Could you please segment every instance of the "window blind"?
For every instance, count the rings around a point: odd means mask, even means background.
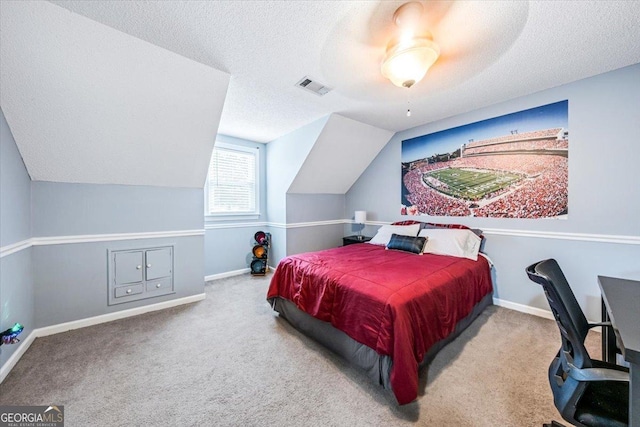
[[[214,148],[208,176],[208,210],[210,214],[239,213],[251,213],[256,212],[256,153],[216,147]]]

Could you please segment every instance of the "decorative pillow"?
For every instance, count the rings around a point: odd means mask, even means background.
[[[425,246],[424,253],[429,253],[467,258],[476,261],[482,239],[468,229],[438,228],[424,229],[420,231],[419,236],[428,238]]]
[[[420,224],[415,224],[413,225],[400,226],[388,225],[384,225],[379,228],[376,234],[368,243],[373,244],[386,246],[389,242],[391,238],[392,234],[417,237],[420,228]]]
[[[391,238],[389,242],[386,247],[386,249],[400,250],[403,251],[410,252],[415,254],[422,255],[427,239],[426,237],[416,237],[392,234]]]

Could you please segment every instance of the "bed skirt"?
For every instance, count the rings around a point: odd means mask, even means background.
[[[387,389],[391,390],[390,375],[392,364],[391,356],[381,355],[371,348],[354,340],[343,332],[333,327],[330,323],[319,320],[297,308],[294,303],[279,297],[268,299],[272,307],[276,311],[293,326],[305,335],[313,339],[354,365],[364,370],[371,380]],[[452,341],[473,322],[484,309],[493,303],[492,293],[489,293],[482,298],[469,314],[458,322],[452,334],[436,343],[429,349],[419,367],[421,368],[430,363],[438,352],[447,344]]]

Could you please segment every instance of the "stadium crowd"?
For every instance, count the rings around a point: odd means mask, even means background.
[[[485,170],[491,170],[501,172],[509,172],[520,173],[528,176],[535,175],[552,166],[550,162],[554,164],[558,161],[557,158],[563,156],[546,156],[522,154],[506,154],[497,156],[488,156],[465,158],[459,158],[446,162],[426,163],[428,162],[415,163],[414,170],[419,169],[423,174],[430,171],[448,168],[463,168]]]
[[[566,157],[552,156],[554,160],[554,166],[547,169],[539,176],[526,181],[524,185],[512,192],[483,207],[474,210],[474,216],[483,217],[526,218],[532,218],[553,217],[566,212],[568,205],[568,163]]]
[[[425,162],[415,163],[413,168],[405,173],[403,180],[407,192],[404,197],[414,205],[407,208],[407,213],[424,214],[435,216],[469,216],[527,218],[552,217],[566,211],[568,196],[568,157],[550,155],[504,154],[506,155],[459,158],[445,162],[430,163]],[[502,172],[519,173],[527,177],[524,183],[520,182],[486,195],[484,199],[491,199],[505,193],[509,193],[486,205],[472,210],[469,207],[470,202],[444,195],[426,185],[423,181],[423,175],[428,172],[445,168],[460,168],[497,171]]]
[[[517,133],[488,139],[479,141],[474,141],[467,144],[467,148],[479,147],[485,145],[489,145],[497,143],[513,141],[513,142],[534,139],[545,138],[557,138],[562,130],[562,128],[551,128],[553,129],[540,130],[522,133]]]
[[[415,214],[425,214],[433,216],[470,216],[471,212],[465,201],[458,199],[448,197],[431,188],[424,185],[422,179],[423,172],[419,169],[415,169],[406,173],[404,177],[404,184],[408,191],[405,198],[414,205],[409,209],[408,213],[415,212]],[[417,212],[414,211],[417,207]]]
[[[523,150],[547,150],[568,149],[568,140],[551,138],[552,139],[531,140],[510,142],[479,146],[480,147],[467,147],[464,151],[465,156],[474,154],[500,152]]]

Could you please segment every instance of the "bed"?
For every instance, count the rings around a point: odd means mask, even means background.
[[[416,399],[418,394],[418,372],[420,366],[429,363],[438,351],[467,327],[492,301],[492,287],[489,261],[481,256],[474,259],[428,253],[420,255],[402,250],[388,250],[385,245],[361,243],[321,251],[288,256],[279,263],[270,283],[267,299],[278,313],[295,327],[367,372],[368,376],[384,387],[392,390],[399,404],[407,404]]]

